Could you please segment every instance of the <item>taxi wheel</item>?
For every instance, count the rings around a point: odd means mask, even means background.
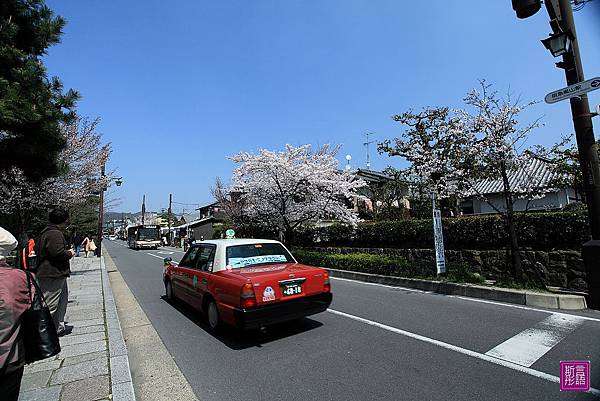
[[[218,331],[221,325],[220,318],[217,306],[214,300],[210,300],[208,304],[207,309],[207,319],[210,329],[214,332]]]
[[[171,283],[168,279],[165,283],[165,291],[167,300],[170,302],[174,301],[174,297]]]

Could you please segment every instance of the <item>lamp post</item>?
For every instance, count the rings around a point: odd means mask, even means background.
[[[600,266],[598,262],[600,258],[600,168],[593,129],[592,120],[587,95],[583,94],[570,99],[571,108],[587,205],[588,217],[592,239],[584,244],[582,254],[586,270],[589,293],[589,306],[600,309]],[[567,84],[571,85],[584,81],[584,76],[573,15],[573,11],[569,0],[546,0],[545,4],[550,18],[550,23],[553,33],[541,43],[556,57],[562,56],[562,60],[555,65],[565,70]],[[536,13],[541,7],[541,0],[512,0],[512,5],[519,18],[526,18]]]
[[[105,172],[105,163],[103,163],[101,167],[101,183],[102,187],[100,191],[100,200],[98,221],[97,236],[98,240],[97,249],[97,255],[99,258],[102,254],[102,238],[103,234],[104,202],[104,193],[108,185],[104,182],[106,177]],[[121,186],[123,181],[122,182],[122,177],[116,177],[109,179],[114,181],[117,186]]]

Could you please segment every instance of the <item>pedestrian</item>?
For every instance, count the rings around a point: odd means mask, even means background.
[[[188,239],[188,249],[194,244],[195,238],[193,234],[191,234]]]
[[[76,232],[73,238],[73,245],[75,249],[75,256],[78,257],[80,256],[81,249],[83,240],[83,238],[80,234]]]
[[[2,400],[11,401],[18,400],[25,362],[25,352],[21,329],[22,315],[31,307],[31,301],[26,273],[20,269],[13,268],[6,263],[6,256],[17,247],[17,241],[11,233],[0,227],[0,387],[2,394]]]
[[[83,248],[85,255],[86,259],[88,256],[88,244],[90,240],[88,235],[86,235],[79,246],[83,247]]]
[[[61,230],[65,229],[69,221],[69,215],[66,210],[58,208],[50,211],[48,219],[49,223],[40,234],[38,248],[39,249],[37,278],[45,299],[53,318],[59,336],[71,333],[72,326],[66,326],[64,320],[66,312],[68,297],[67,279],[70,275],[70,260],[75,254],[74,250],[69,248],[68,244]]]
[[[95,241],[95,237],[93,236],[92,235],[90,239],[88,242],[89,256],[93,256],[96,255],[97,245],[96,247]]]

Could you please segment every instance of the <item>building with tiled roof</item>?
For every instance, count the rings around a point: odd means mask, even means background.
[[[573,188],[566,187],[560,188],[552,188],[551,183],[556,182],[559,174],[553,167],[551,161],[537,155],[530,153],[526,159],[526,163],[520,169],[508,173],[510,188],[523,195],[514,198],[514,211],[539,210],[553,210],[560,209],[571,203],[581,201]],[[494,213],[498,212],[489,203],[502,211],[506,210],[503,192],[502,177],[495,179],[480,180],[474,186],[471,197],[462,201],[460,207],[464,214]],[[527,194],[539,189],[543,189],[545,193],[543,197],[535,198]],[[482,195],[488,201],[481,199]]]

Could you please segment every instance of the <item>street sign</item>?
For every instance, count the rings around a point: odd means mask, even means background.
[[[446,271],[444,251],[443,235],[442,226],[441,211],[438,209],[434,209],[433,212],[434,236],[435,245],[436,261],[437,274],[445,273]]]
[[[558,90],[548,93],[545,97],[545,102],[549,104],[555,103],[563,100],[579,96],[588,92],[600,89],[600,77],[595,77],[595,78],[571,85],[562,89]]]

